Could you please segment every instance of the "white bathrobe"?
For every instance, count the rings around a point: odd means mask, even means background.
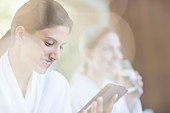
[[[92,81],[85,76],[79,73],[77,73],[74,78],[72,82],[71,89],[71,102],[72,112],[75,113],[76,113],[88,103],[88,101],[92,99],[100,90]],[[126,101],[124,97],[123,97],[118,101],[116,102],[113,108],[112,113],[130,113],[128,109],[128,107]],[[141,99],[137,99],[136,101],[136,105],[134,111],[133,109],[133,113],[142,113],[142,108],[140,100]],[[106,81],[104,85],[103,83],[103,88],[108,82],[110,81]],[[97,76],[96,77],[97,79]]]
[[[69,92],[69,85],[67,81],[61,74],[56,72],[49,69],[47,71],[45,74],[40,74],[34,71],[29,81],[26,93],[25,98],[24,98],[14,74],[10,65],[8,56],[8,52],[6,52],[0,59],[0,113],[71,113],[70,101]]]

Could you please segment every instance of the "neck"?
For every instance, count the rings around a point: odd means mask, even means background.
[[[9,61],[11,65],[11,67],[18,83],[23,93],[24,96],[26,91],[26,90],[28,83],[29,80],[32,73],[31,69],[30,71],[29,69],[26,65],[22,60],[20,57],[20,51],[16,51],[18,50],[14,47],[13,46],[10,50],[9,48],[9,52],[8,57],[9,55]]]
[[[97,87],[101,89],[102,88],[105,81],[107,77],[108,76],[104,73],[100,73],[102,72],[97,70],[96,69],[91,67],[91,68],[88,69],[87,73],[87,77],[95,83]]]

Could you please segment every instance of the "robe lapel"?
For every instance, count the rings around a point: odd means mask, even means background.
[[[23,96],[17,81],[10,65],[8,57],[8,52],[6,52],[2,57],[0,60],[0,79],[1,77],[0,81],[1,85],[0,83],[0,97],[3,98],[4,107],[8,107],[6,108],[2,108],[5,110],[7,109],[13,113],[30,113],[30,111]],[[0,109],[1,111],[1,107]]]

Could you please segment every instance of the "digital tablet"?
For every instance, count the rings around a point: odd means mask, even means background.
[[[123,86],[111,83],[107,84],[104,88],[100,90],[98,94],[89,101],[78,113],[82,113],[84,111],[82,110],[87,110],[88,112],[89,113],[90,111],[91,105],[93,101],[97,101],[98,96],[99,97],[103,97],[103,104],[104,110],[105,110],[110,101],[114,94],[118,94],[118,96],[115,102],[116,102],[123,96],[127,93],[127,89]]]

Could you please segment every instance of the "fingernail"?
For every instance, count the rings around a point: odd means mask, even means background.
[[[103,97],[99,97],[96,99],[100,102],[104,101],[103,100]]]
[[[115,94],[115,98],[119,97],[118,96],[118,94]]]
[[[96,106],[97,104],[96,100],[95,102],[94,100],[93,105]]]

